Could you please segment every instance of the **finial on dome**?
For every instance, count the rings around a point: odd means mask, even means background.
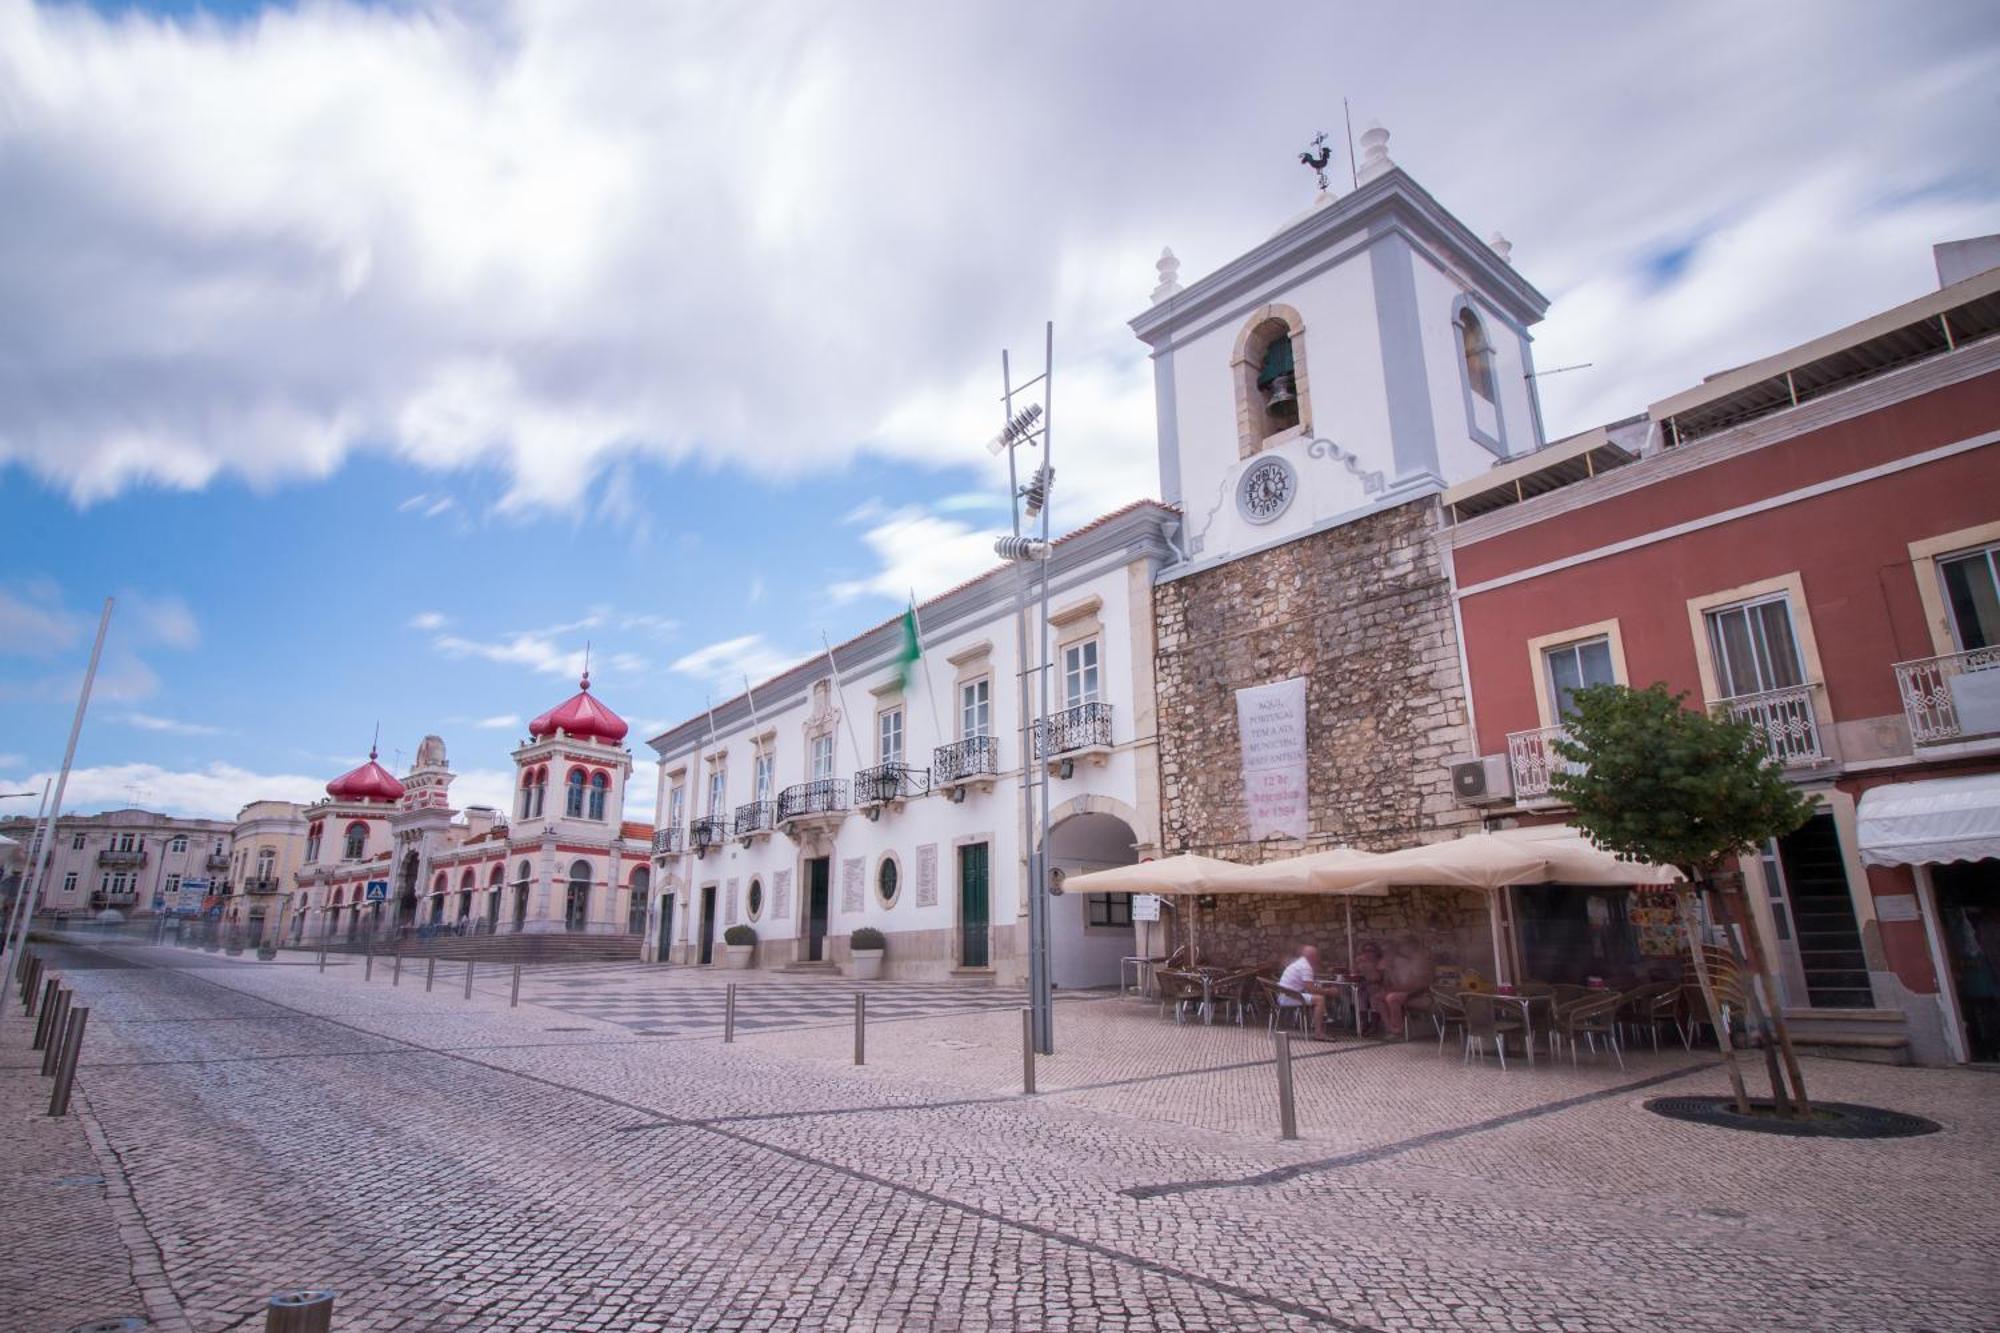
[[[1162,250],[1160,258],[1155,262],[1160,281],[1150,296],[1155,305],[1183,289],[1178,277],[1180,262],[1168,246]]]
[[[369,758],[372,762],[378,758],[379,736],[379,719],[374,725],[374,731],[371,741],[371,746]]]
[[[1395,165],[1387,155],[1386,146],[1390,137],[1389,132],[1377,121],[1372,121],[1359,138],[1363,154],[1358,170],[1358,176],[1361,181],[1369,181],[1389,170]]]
[[[1487,244],[1503,262],[1511,263],[1512,243],[1503,234],[1496,230],[1488,239]]]

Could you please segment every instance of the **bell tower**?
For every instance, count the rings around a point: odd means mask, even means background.
[[[1258,244],[1205,276],[1183,285],[1178,256],[1163,250],[1149,308],[1130,324],[1152,351],[1162,497],[1184,508],[1186,552],[1197,566],[1270,546],[1436,492],[1543,444],[1529,329],[1542,318],[1547,299],[1514,270],[1505,238],[1483,242],[1388,157],[1389,132],[1374,124],[1362,135],[1353,188],[1343,195],[1327,176],[1331,154],[1322,137],[1300,159],[1320,180],[1312,204]]]

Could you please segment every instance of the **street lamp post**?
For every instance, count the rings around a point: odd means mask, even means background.
[[[1038,726],[1045,733],[1049,706],[1048,611],[1049,498],[1053,479],[1050,412],[1053,359],[1053,322],[1046,324],[1044,372],[1018,386],[1012,384],[1009,354],[1003,350],[1003,428],[987,447],[1008,458],[1011,536],[996,541],[996,552],[1016,565],[1016,626],[1022,754],[1023,831],[1030,843],[1027,857],[1030,1013],[1035,1051],[1041,1054],[1054,1054],[1050,957],[1048,841],[1050,811],[1047,767],[1035,744]],[[1038,656],[1033,668],[1029,666],[1028,609],[1032,566],[1040,565]],[[1039,445],[1042,457],[1025,484],[1022,480],[1018,450]],[[1040,383],[1042,400],[1015,410],[1016,396]],[[1028,671],[1039,673],[1039,686],[1031,691]]]

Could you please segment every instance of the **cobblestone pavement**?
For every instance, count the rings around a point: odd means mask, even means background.
[[[51,951],[93,1014],[78,1118],[35,1125],[22,1019],[0,1025],[0,1109],[14,1118],[0,1242],[26,1280],[0,1284],[0,1329],[47,1330],[143,1309],[161,1327],[256,1328],[267,1293],[298,1284],[339,1290],[339,1329],[915,1328],[920,1329],[1990,1329],[2000,1325],[2000,1277],[1993,1266],[2000,1076],[1809,1061],[1815,1095],[1924,1113],[1946,1128],[1922,1139],[1835,1142],[1746,1135],[1654,1117],[1639,1105],[1652,1091],[1718,1091],[1712,1053],[1632,1054],[1628,1066],[1467,1067],[1428,1044],[1306,1046],[1297,1064],[1302,1140],[1279,1144],[1267,1039],[1233,1027],[1177,1026],[1132,1000],[1072,997],[1058,1007],[1059,1053],[1040,1062],[1040,1097],[1022,1098],[1016,1015],[976,1008],[871,1025],[866,1067],[854,1067],[847,1021],[745,1031],[728,1046],[709,1028],[655,1037],[557,1004],[552,970],[508,1008],[504,973],[474,990],[361,980],[361,962],[265,964],[138,947]],[[712,992],[717,977],[636,967],[600,982],[622,993]],[[56,1183],[98,1173],[103,1187]]]

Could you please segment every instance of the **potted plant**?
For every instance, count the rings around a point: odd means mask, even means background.
[[[859,980],[871,980],[880,978],[886,943],[884,935],[877,929],[870,927],[862,927],[853,931],[850,937],[850,951],[852,958],[852,977]]]
[[[257,957],[262,961],[275,961],[278,952],[276,943],[272,940],[263,940],[258,943],[257,950]]]
[[[745,924],[737,924],[729,927],[724,931],[723,966],[729,969],[745,969],[749,967],[756,940],[756,934],[753,928]]]

